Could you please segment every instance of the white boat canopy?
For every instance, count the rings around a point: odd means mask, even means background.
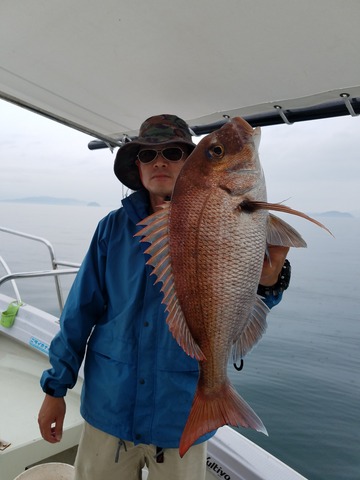
[[[0,7],[0,97],[64,123],[116,146],[124,134],[133,134],[146,117],[160,113],[175,113],[196,126],[223,121],[225,116],[239,115],[259,124],[266,124],[360,113],[360,0],[181,0],[60,0],[2,0]]]

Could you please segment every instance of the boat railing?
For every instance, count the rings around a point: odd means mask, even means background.
[[[54,249],[51,243],[45,238],[3,227],[0,227],[0,231],[6,233],[16,236],[22,237],[34,241],[39,242],[46,246],[49,253],[51,265],[51,269],[38,271],[19,272],[13,273],[3,258],[0,255],[0,261],[7,275],[0,277],[0,287],[5,283],[10,282],[14,291],[18,303],[21,304],[21,297],[15,281],[16,279],[20,279],[40,277],[54,277],[56,291],[60,312],[62,312],[64,305],[64,301],[59,277],[63,275],[75,274],[79,271],[80,264],[63,260],[57,260],[56,258]],[[61,267],[59,266],[68,268],[58,268]]]

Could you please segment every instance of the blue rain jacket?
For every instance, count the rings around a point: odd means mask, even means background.
[[[138,191],[122,201],[124,207],[110,213],[99,223],[86,256],[73,284],[60,320],[61,329],[51,343],[49,357],[52,368],[43,373],[40,384],[45,392],[57,397],[65,396],[68,389],[74,386],[86,350],[81,406],[81,413],[85,420],[93,426],[116,437],[137,443],[153,444],[166,448],[175,448],[179,446],[180,438],[191,408],[198,378],[198,363],[184,352],[169,332],[159,284],[154,285],[154,276],[150,276],[152,267],[146,265],[144,251],[148,245],[140,242],[134,234],[141,229],[137,223],[149,214],[148,192]],[[275,301],[273,297],[268,298],[270,308],[281,300],[280,295]],[[198,439],[199,443],[211,437],[213,432]]]

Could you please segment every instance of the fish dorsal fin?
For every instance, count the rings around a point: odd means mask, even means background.
[[[137,224],[145,227],[134,236],[144,236],[140,241],[150,243],[150,245],[145,251],[151,258],[145,263],[154,267],[154,269],[151,274],[157,277],[155,283],[162,282],[161,292],[165,295],[162,302],[166,307],[167,317],[166,321],[170,331],[178,343],[188,355],[198,360],[205,360],[205,356],[198,345],[193,338],[186,322],[186,320],[177,297],[171,265],[168,230],[168,224],[170,209],[170,201],[162,206],[158,211]]]
[[[287,223],[278,217],[270,213],[268,217],[267,234],[267,243],[270,245],[276,245],[290,247],[306,247],[307,245],[305,241],[297,231]]]
[[[245,356],[260,339],[265,332],[267,327],[266,317],[270,310],[257,294],[253,308],[248,321],[245,327],[234,342],[232,349],[232,359],[233,363],[236,363]]]

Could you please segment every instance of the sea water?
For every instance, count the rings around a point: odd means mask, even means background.
[[[229,366],[229,376],[240,393],[260,417],[268,430],[269,436],[245,429],[238,429],[241,433],[292,467],[310,480],[360,480],[360,474],[360,293],[359,286],[360,256],[358,250],[360,234],[360,218],[319,218],[332,232],[334,237],[314,225],[303,220],[288,216],[284,218],[300,232],[308,243],[308,249],[292,249],[288,257],[292,266],[292,276],[289,289],[285,292],[282,302],[269,313],[267,332],[257,346],[246,356],[244,369],[240,372]],[[53,244],[58,259],[81,262],[98,222],[110,209],[97,207],[55,206],[0,203],[0,225],[47,238]],[[0,232],[0,255],[4,257],[12,271],[41,270],[51,267],[47,248],[37,242],[29,242]],[[58,314],[52,278],[18,280],[18,284],[23,300]],[[70,276],[61,280],[66,293],[73,281]],[[0,290],[12,295],[8,284]]]

